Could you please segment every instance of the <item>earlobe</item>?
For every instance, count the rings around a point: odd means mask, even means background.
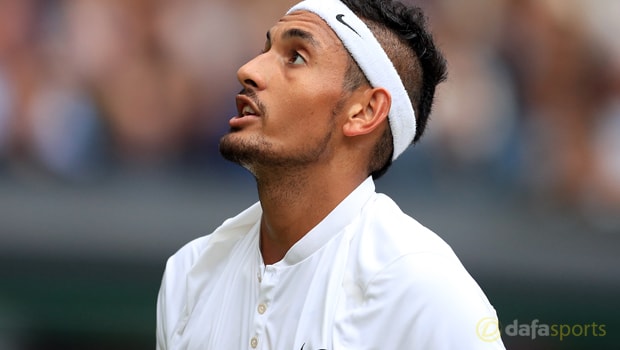
[[[347,121],[343,127],[343,132],[345,136],[355,136],[368,134],[375,130],[387,117],[391,104],[391,96],[387,90],[383,88],[373,88],[365,91],[361,97],[361,101],[353,106]]]

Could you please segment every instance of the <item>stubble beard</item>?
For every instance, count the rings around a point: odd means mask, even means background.
[[[328,146],[331,141],[336,125],[336,119],[337,115],[343,108],[346,96],[344,94],[337,102],[332,109],[326,134],[321,138],[316,138],[311,140],[307,140],[304,146],[297,152],[291,152],[288,150],[277,150],[275,146],[260,135],[256,135],[249,137],[242,137],[234,129],[220,139],[219,148],[220,153],[225,159],[238,164],[245,168],[258,178],[258,173],[260,169],[264,169],[269,172],[282,175],[289,173],[293,173],[311,164],[318,162],[328,151]]]
[[[240,165],[248,170],[256,177],[260,169],[264,169],[270,172],[276,172],[282,174],[303,168],[308,165],[318,162],[326,153],[333,134],[333,126],[330,125],[326,134],[322,138],[310,140],[297,152],[292,152],[289,150],[277,150],[275,146],[260,136],[243,137],[232,131],[221,138],[219,145],[219,151],[224,158]]]

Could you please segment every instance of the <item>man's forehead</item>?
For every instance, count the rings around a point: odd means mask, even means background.
[[[337,45],[342,46],[342,43],[335,33],[327,23],[317,15],[311,12],[305,11],[296,11],[282,17],[267,33],[272,38],[279,36],[290,34],[292,29],[294,33],[302,35],[296,35],[305,39],[314,41],[317,46],[326,47]],[[305,34],[312,36],[304,38]]]

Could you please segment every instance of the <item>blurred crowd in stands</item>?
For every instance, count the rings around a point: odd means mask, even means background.
[[[112,169],[160,169],[197,167],[215,172],[225,170],[209,168],[217,154],[217,140],[227,129],[227,120],[236,113],[233,97],[240,88],[235,76],[236,69],[262,49],[266,30],[295,0],[0,0],[0,177],[23,177],[33,173],[76,182],[98,177]],[[402,0],[419,4],[427,10],[436,39],[449,61],[449,81],[441,86],[428,132],[420,147],[430,158],[429,165],[448,172],[475,169],[495,174],[506,182],[541,196],[587,212],[620,212],[620,2],[616,0]]]

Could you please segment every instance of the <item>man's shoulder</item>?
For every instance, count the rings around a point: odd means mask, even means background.
[[[182,246],[181,248],[176,251],[173,255],[169,257],[167,265],[167,269],[173,265],[174,265],[175,269],[181,269],[186,270],[190,268],[194,263],[203,253],[205,249],[209,244],[212,235],[210,234],[204,236],[196,238]]]
[[[384,253],[388,256],[399,256],[408,254],[423,253],[431,252],[449,256],[455,255],[449,245],[437,234],[400,209],[400,208],[392,199],[387,196],[382,194],[378,194],[375,199],[373,204],[366,212],[363,218],[363,231],[359,238],[362,242],[367,241],[375,247],[375,250],[386,250]]]
[[[199,260],[206,254],[210,254],[214,257],[226,254],[226,250],[231,248],[240,239],[250,232],[252,228],[259,220],[262,212],[258,202],[237,215],[224,221],[216,230],[209,234],[195,239],[187,243],[168,259],[166,270],[173,269],[176,271],[189,271],[195,264]],[[211,249],[216,246],[217,249]]]
[[[439,236],[399,209],[397,205],[386,196],[378,196],[370,211],[366,213],[359,235],[352,240],[353,253],[349,261],[348,290],[359,291],[365,300],[381,300],[381,308],[388,309],[393,307],[393,315],[398,314],[397,310],[401,310],[407,315],[418,315],[415,324],[425,323],[437,325],[445,328],[445,335],[450,332],[451,327],[475,327],[476,322],[484,317],[494,317],[495,313],[484,293],[463,265],[450,246]]]
[[[352,314],[356,315],[349,328],[361,330],[356,335],[361,343],[372,344],[378,341],[369,330],[384,329],[379,333],[386,336],[391,348],[451,348],[502,349],[501,340],[488,344],[481,341],[476,334],[476,325],[482,319],[496,319],[496,313],[481,289],[464,267],[449,245],[435,233],[399,209],[397,205],[386,196],[378,195],[364,213],[353,237],[343,287]]]
[[[367,284],[374,278],[384,272],[397,267],[403,271],[409,271],[401,281],[410,279],[413,284],[420,279],[419,274],[429,270],[429,264],[441,267],[440,271],[435,271],[445,275],[459,274],[468,275],[452,248],[437,234],[404,212],[387,196],[379,194],[363,216],[359,231],[352,240],[352,248],[355,253],[351,262],[355,267],[355,273],[359,278],[358,283]],[[443,278],[439,274],[438,278]]]

